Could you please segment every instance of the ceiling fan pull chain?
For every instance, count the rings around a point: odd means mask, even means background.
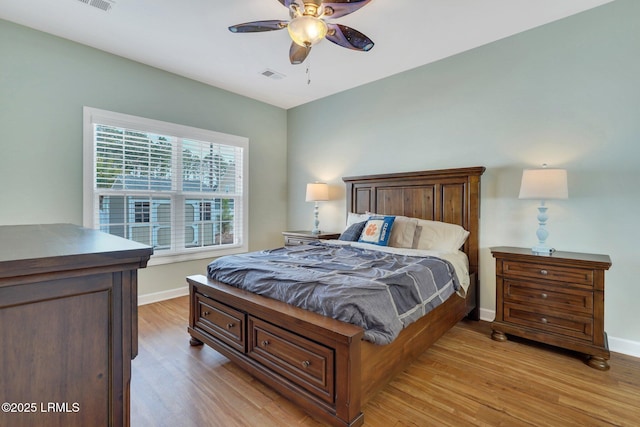
[[[307,59],[307,65],[306,69],[307,79],[307,85],[310,85],[311,81],[311,76],[310,63],[310,59]]]

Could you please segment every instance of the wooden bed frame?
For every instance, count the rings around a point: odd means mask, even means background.
[[[359,327],[319,315],[284,303],[223,284],[200,275],[187,277],[190,290],[190,313],[188,330],[192,345],[207,344],[315,416],[335,426],[358,426],[363,424],[364,418],[361,408],[382,387],[466,315],[478,320],[479,295],[478,288],[478,245],[480,202],[480,179],[485,167],[467,168],[342,178],[346,184],[348,211],[362,213],[369,211],[380,214],[399,215],[447,222],[461,225],[471,233],[463,249],[468,256],[471,282],[466,299],[455,295],[421,319],[407,327],[391,344],[380,346],[363,340],[363,330]]]

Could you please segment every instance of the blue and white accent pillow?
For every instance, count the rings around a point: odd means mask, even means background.
[[[391,234],[391,230],[396,216],[372,216],[366,223],[358,241],[383,246],[387,246]]]

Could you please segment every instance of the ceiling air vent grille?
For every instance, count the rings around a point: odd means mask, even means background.
[[[95,7],[104,11],[108,11],[112,8],[116,1],[112,0],[77,0],[85,4]]]
[[[276,71],[269,69],[265,69],[264,71],[260,72],[260,74],[268,78],[276,80],[280,80],[286,77],[285,75]]]

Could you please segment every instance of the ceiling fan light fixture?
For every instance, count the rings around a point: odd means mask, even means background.
[[[339,46],[358,51],[369,51],[375,44],[364,34],[347,26],[332,22],[328,23],[324,21],[323,17],[339,18],[359,10],[372,0],[277,0],[281,5],[289,9],[290,20],[270,20],[254,21],[230,26],[229,30],[234,33],[253,33],[278,30],[282,30],[286,27],[292,41],[289,51],[289,57],[291,64],[302,64],[309,54],[312,46],[324,38]]]
[[[321,19],[311,16],[304,15],[295,18],[288,24],[288,31],[293,41],[297,44],[304,47],[309,47],[317,43],[327,35],[328,28],[325,22]]]

